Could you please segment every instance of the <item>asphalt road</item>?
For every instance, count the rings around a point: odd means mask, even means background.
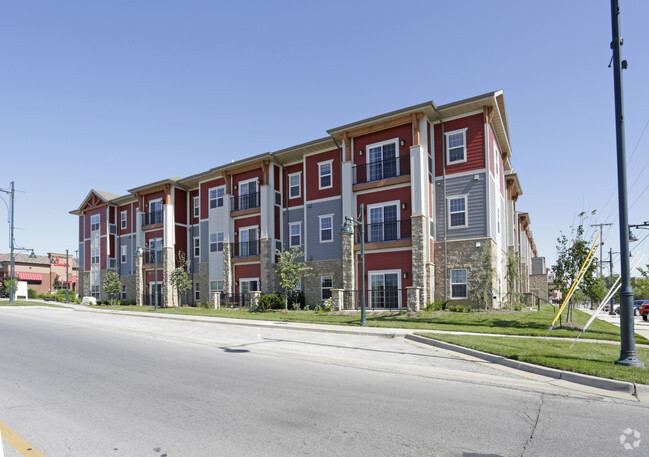
[[[0,308],[0,420],[46,456],[132,456],[136,457],[219,456],[452,456],[649,455],[649,407],[630,400],[609,398],[482,362],[460,359],[448,353],[408,342],[402,339],[292,331],[279,328],[259,328],[38,308]],[[642,434],[637,448],[626,452],[619,438],[628,427]],[[5,439],[4,457],[21,456]]]

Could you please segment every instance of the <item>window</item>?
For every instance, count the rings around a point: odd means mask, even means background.
[[[288,174],[289,188],[289,199],[298,198],[301,196],[301,188],[300,184],[301,178],[301,172],[297,172],[299,173]]]
[[[150,263],[162,263],[163,258],[162,249],[162,240],[158,238],[154,238],[149,240],[149,249],[150,249],[149,253],[150,257],[149,256]]]
[[[91,231],[98,231],[100,227],[100,215],[98,214],[94,214],[96,215],[91,215]]]
[[[456,269],[451,271],[451,298],[467,298],[467,269]]]
[[[289,223],[290,242],[289,245],[291,247],[296,247],[301,246],[301,222],[297,222],[293,223]]]
[[[369,181],[379,180],[398,176],[397,145],[398,139],[395,139],[367,146],[368,154],[368,167]]]
[[[91,248],[91,265],[99,265],[99,261],[100,249],[98,248]]]
[[[198,237],[193,238],[194,257],[198,258],[199,256],[200,258],[200,238]]]
[[[325,215],[323,216],[319,216],[320,234],[320,243],[327,242],[333,242],[333,215]]]
[[[326,189],[332,187],[332,161],[318,163],[319,173],[319,189]]]
[[[213,281],[210,281],[210,291],[213,292],[222,292],[224,289],[224,281],[222,280],[217,280]]]
[[[216,233],[211,233],[210,236],[210,252],[222,252],[223,250],[224,233],[223,232],[220,232]]]
[[[246,294],[252,291],[258,291],[259,283],[258,279],[256,278],[243,278],[239,280],[240,284],[240,291],[242,294]]]
[[[369,243],[376,242],[393,241],[399,239],[399,202],[391,202],[386,204],[371,206],[368,207],[369,219],[369,224],[367,232],[367,239]]]
[[[127,298],[127,286],[124,284],[122,284],[121,287],[121,295],[120,299],[122,300],[126,300]]]
[[[400,298],[399,294],[400,284],[400,271],[396,270],[397,271],[369,272],[370,292],[369,303],[372,308],[399,308],[400,304]]]
[[[193,197],[193,217],[195,218],[199,218],[200,216],[200,198],[198,197]]]
[[[500,234],[501,232],[501,210],[499,206],[497,209],[497,233]]]
[[[200,298],[200,284],[199,282],[195,282],[194,285],[194,297],[197,302]]]
[[[159,200],[154,200],[149,203],[149,224],[155,224],[162,223],[162,199],[157,199]]]
[[[498,183],[499,185],[500,162],[499,157],[499,153],[497,145],[495,141],[493,143],[493,147],[494,169],[494,173],[497,185]]]
[[[121,247],[120,245],[120,251],[121,263],[126,263],[127,261],[127,247],[126,245],[122,245]]]
[[[243,182],[239,182],[239,207],[234,209],[240,210],[244,209],[255,208],[259,206],[257,190],[257,179]]]
[[[466,200],[466,195],[461,197],[455,197],[449,198],[448,202],[449,206],[449,228],[463,227],[467,227]]]
[[[128,223],[128,212],[126,211],[122,211],[121,214],[121,226],[120,224],[121,229],[127,229]]]
[[[447,164],[467,162],[466,153],[466,128],[446,133],[447,159]]]
[[[100,293],[100,289],[99,291],[100,286],[98,285],[92,285],[91,288],[91,295],[96,298],[99,298]]]
[[[221,186],[222,187],[213,188],[209,190],[209,208],[212,209],[223,206],[223,200],[225,193],[225,187]]]
[[[281,206],[282,202],[281,195],[281,193],[277,191],[276,190],[274,194],[275,196],[275,205],[277,206]]]
[[[324,300],[331,298],[331,290],[333,286],[333,277],[331,276],[322,276],[321,279],[321,299]]]

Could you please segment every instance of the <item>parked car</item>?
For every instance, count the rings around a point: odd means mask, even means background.
[[[640,314],[640,308],[644,305],[649,305],[649,300],[634,300],[634,314],[635,316],[639,316]]]
[[[645,303],[640,308],[639,312],[645,322],[649,320],[649,304],[646,300]]]

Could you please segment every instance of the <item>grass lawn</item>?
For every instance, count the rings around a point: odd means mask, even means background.
[[[53,307],[62,308],[65,306],[43,302],[39,302],[20,300],[15,300],[13,304],[10,304],[8,300],[0,301],[0,306],[40,306]]]
[[[649,384],[649,369],[639,369],[620,366],[613,363],[620,356],[620,346],[616,344],[583,342],[579,341],[569,350],[572,341],[554,340],[546,340],[541,348],[539,339],[524,338],[491,337],[479,335],[464,335],[430,334],[421,333],[420,335],[434,339],[506,357],[511,359],[563,370],[606,378],[644,384]],[[644,362],[649,368],[649,348],[636,347],[638,358]]]
[[[545,336],[555,313],[553,306],[541,306],[541,311],[533,311],[527,310],[514,312],[462,313],[440,312],[431,313],[421,312],[418,317],[405,313],[392,312],[380,313],[367,312],[367,326],[372,327],[456,331],[475,333],[488,333],[529,336]],[[360,319],[360,314],[334,313],[317,314],[312,311],[290,311],[286,313],[278,311],[253,312],[246,310],[234,310],[230,309],[210,310],[191,307],[159,308],[158,313],[194,315],[259,320],[357,326]],[[619,341],[619,328],[604,321],[595,320],[581,338],[588,339]],[[152,312],[154,307],[148,306],[141,307],[133,306],[114,306],[101,305],[92,308]],[[549,335],[555,337],[574,338],[580,331],[571,329],[555,329]],[[584,325],[590,316],[586,313],[574,309],[572,318],[576,324]],[[636,343],[649,344],[649,340],[636,334]]]

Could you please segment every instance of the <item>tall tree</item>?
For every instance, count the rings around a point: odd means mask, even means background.
[[[119,275],[113,271],[109,271],[106,276],[103,285],[104,292],[110,297],[111,305],[113,305],[116,296],[118,296],[121,291],[122,285]]]
[[[302,251],[298,248],[293,248],[283,252],[276,250],[279,259],[276,265],[276,272],[280,288],[284,291],[285,311],[288,312],[288,296],[299,284],[302,278],[309,276],[312,269],[303,262],[298,260],[304,256]]]
[[[185,294],[192,286],[191,281],[189,277],[188,270],[190,266],[190,262],[181,250],[178,254],[178,265],[172,272],[169,279],[172,287],[177,291],[179,303],[181,302],[180,296]]]

